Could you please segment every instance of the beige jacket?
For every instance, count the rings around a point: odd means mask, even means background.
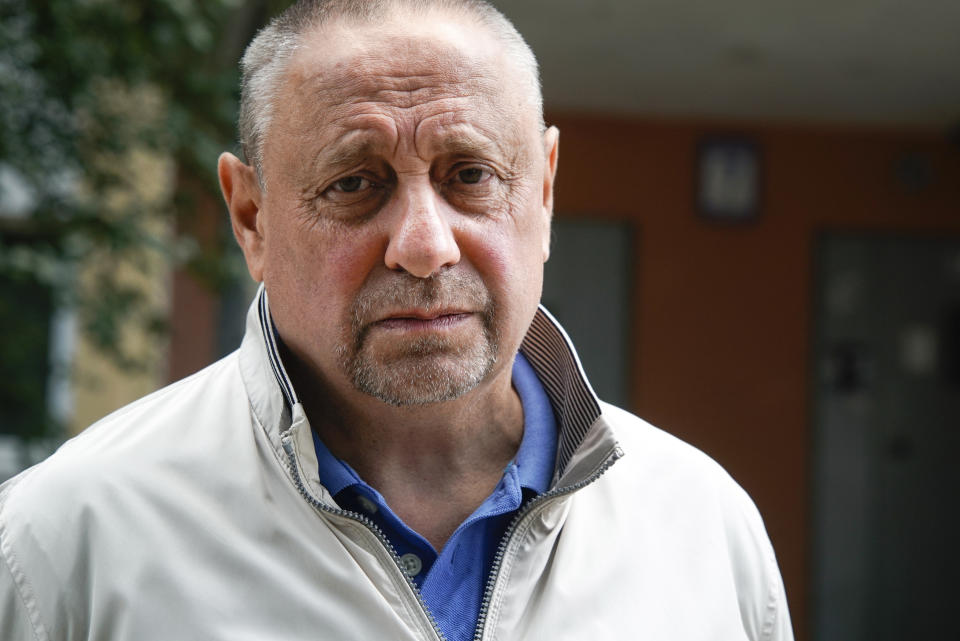
[[[299,404],[288,407],[283,387],[289,383],[275,354],[263,293],[248,314],[247,332],[240,350],[200,372],[117,411],[62,446],[52,457],[0,486],[0,640],[180,641],[437,640],[439,632],[390,548],[360,515],[343,512],[319,483],[309,425]],[[792,640],[784,591],[772,549],[753,503],[722,469],[702,453],[625,412],[595,400],[563,331],[541,310],[521,347],[543,382],[561,426],[557,469],[551,491],[530,504],[512,526],[500,549],[479,622],[478,640]]]

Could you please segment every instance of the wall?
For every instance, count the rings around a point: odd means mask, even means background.
[[[217,292],[212,292],[210,284],[204,282],[186,266],[182,266],[173,272],[171,293],[170,332],[171,341],[168,359],[168,380],[172,382],[192,374],[217,360],[217,324],[220,308]],[[182,197],[192,204],[190,217],[182,216],[177,221],[177,231],[194,239],[201,250],[215,255],[218,234],[223,226],[228,225],[228,215],[222,200],[205,188],[200,179],[181,170],[177,183]]]
[[[76,350],[71,359],[70,370],[72,409],[67,431],[71,436],[115,410],[159,388],[166,382],[164,368],[169,345],[168,339],[148,330],[144,323],[150,315],[163,313],[170,306],[169,263],[162,255],[146,246],[137,252],[118,258],[105,249],[88,254],[80,268],[78,285],[82,296],[97,296],[98,278],[105,272],[112,272],[119,283],[143,295],[148,308],[119,326],[115,339],[125,356],[138,364],[133,368],[124,368],[91,342],[82,327],[83,319],[76,319]],[[108,218],[119,212],[140,211],[146,213],[138,231],[160,243],[172,242],[172,228],[164,210],[172,197],[174,188],[172,159],[158,155],[146,147],[129,149],[119,159],[105,153],[101,161],[111,164],[118,180],[113,189],[102,194],[101,214]],[[118,95],[116,99],[139,118],[157,118],[157,97],[148,91],[131,96]]]
[[[808,530],[810,427],[809,391],[814,247],[817,233],[831,229],[943,232],[960,233],[960,149],[936,133],[833,126],[763,126],[719,123],[626,120],[549,113],[547,121],[560,127],[560,168],[556,190],[556,216],[628,220],[636,225],[634,291],[633,365],[630,386],[633,411],[704,450],[724,465],[754,498],[765,520],[781,564],[798,639],[806,639],[809,534]],[[745,134],[760,144],[763,159],[762,214],[756,222],[735,226],[713,224],[696,215],[694,195],[695,148],[701,135]],[[903,153],[919,153],[929,158],[933,181],[924,189],[912,189],[898,180],[895,168]]]

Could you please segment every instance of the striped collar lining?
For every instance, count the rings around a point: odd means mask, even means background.
[[[267,295],[265,287],[261,286],[258,304],[260,325],[271,367],[284,397],[287,407],[292,411],[293,406],[299,402],[296,393],[282,362],[277,343],[277,334],[269,310]]]
[[[567,334],[549,312],[541,304],[519,348],[532,366],[546,392],[557,420],[559,432],[557,469],[563,471],[595,421],[601,414],[599,402],[586,377],[578,357]],[[270,364],[286,403],[290,409],[299,402],[292,383],[283,365],[277,343],[277,336],[269,310],[266,288],[261,287],[258,304],[260,324]]]
[[[567,334],[556,320],[541,304],[520,347],[535,371],[549,398],[559,426],[557,470],[563,472],[590,429],[601,414],[599,402],[587,379],[575,350]]]

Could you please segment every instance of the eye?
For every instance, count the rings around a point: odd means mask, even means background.
[[[346,193],[354,193],[370,187],[371,185],[370,181],[363,177],[354,175],[343,178],[334,182],[331,188],[335,191]]]
[[[365,172],[341,177],[330,182],[318,192],[313,200],[313,206],[324,210],[326,215],[353,218],[378,204],[388,192],[385,184],[375,176]]]
[[[471,167],[469,168],[463,169],[457,172],[457,177],[460,182],[466,184],[477,184],[483,181],[488,172],[481,168],[477,167]]]

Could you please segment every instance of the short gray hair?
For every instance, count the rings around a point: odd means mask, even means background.
[[[274,103],[288,65],[298,48],[305,33],[335,20],[348,20],[372,25],[390,11],[402,9],[421,14],[436,11],[476,20],[504,45],[509,56],[527,78],[530,99],[541,131],[545,129],[538,66],[533,52],[513,25],[505,16],[485,0],[300,0],[288,8],[257,33],[247,48],[241,60],[241,95],[238,127],[241,147],[247,162],[253,165],[263,186],[263,153],[264,137],[271,121]]]

